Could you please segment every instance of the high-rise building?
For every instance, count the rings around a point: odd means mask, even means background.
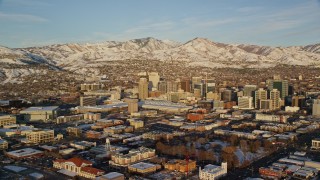
[[[241,109],[253,109],[253,97],[248,96],[244,96],[242,97],[238,97],[238,108]]]
[[[161,94],[165,94],[167,91],[167,83],[164,81],[160,81],[158,84],[158,88]]]
[[[197,83],[201,83],[202,81],[202,77],[192,77],[192,82],[191,89],[192,93],[194,89],[194,85]]]
[[[146,100],[144,99],[148,98],[148,82],[146,78],[140,78],[139,83],[138,89],[139,95],[139,99]]]
[[[205,94],[211,92],[216,92],[216,85],[213,80],[207,80],[205,86],[205,93],[204,91]]]
[[[191,90],[190,79],[182,79],[180,82],[181,89],[185,91],[183,92],[191,92]]]
[[[178,90],[178,82],[174,81],[167,81],[167,93],[173,92],[177,92]]]
[[[320,116],[320,99],[315,99],[313,102],[312,115],[315,116]]]
[[[125,99],[124,101],[128,103],[128,112],[130,113],[134,113],[138,112],[138,99]]]
[[[254,104],[255,108],[260,109],[259,104],[260,106],[260,100],[266,100],[267,98],[267,91],[261,88],[255,91],[254,100]]]
[[[290,104],[294,107],[298,107],[302,108],[304,106],[305,102],[305,96],[301,95],[297,95],[299,96],[292,96],[292,104]]]
[[[281,100],[280,95],[280,91],[276,90],[278,89],[274,89],[270,91],[270,98],[272,101],[272,105],[273,109],[279,109],[280,107]]]
[[[202,97],[201,94],[201,90],[196,88],[195,90],[194,88],[194,97],[197,98],[201,98]]]
[[[253,92],[257,89],[257,86],[255,85],[245,85],[243,89],[244,94],[242,95],[247,96],[251,96],[252,97],[253,96]]]
[[[266,110],[268,111],[274,109],[273,106],[273,101],[269,99],[261,99],[259,102],[259,109],[262,110]]]
[[[230,90],[224,90],[222,93],[222,100],[228,102],[228,101],[232,101],[232,91]]]
[[[195,83],[194,86],[194,93],[196,89],[200,90],[200,96],[201,98],[204,94],[204,87],[203,83]]]
[[[268,89],[270,90],[277,89],[280,93],[280,97],[281,99],[285,99],[286,96],[288,96],[288,92],[289,88],[288,85],[288,81],[286,80],[270,80],[269,82]]]
[[[147,74],[149,75],[149,81],[152,82],[152,90],[157,90],[158,88],[158,84],[160,80],[160,77],[158,73],[156,72],[151,72]]]
[[[88,97],[81,96],[80,99],[80,106],[96,106],[96,98],[92,96],[88,96]]]

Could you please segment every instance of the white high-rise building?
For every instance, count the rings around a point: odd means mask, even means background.
[[[248,96],[244,96],[242,97],[238,97],[238,105],[239,109],[253,109],[253,97]]]
[[[140,78],[139,83],[138,89],[139,93],[139,99],[146,100],[144,99],[148,98],[148,82],[146,78]]]
[[[280,95],[280,91],[276,89],[274,89],[270,91],[270,98],[272,101],[272,105],[273,109],[280,109],[280,104],[281,100]]]
[[[255,92],[254,101],[254,105],[256,109],[260,109],[261,108],[260,105],[260,100],[267,100],[267,91],[261,88],[256,91]]]
[[[150,83],[151,81],[152,83],[152,90],[157,90],[158,88],[158,84],[160,80],[160,77],[158,73],[156,72],[151,72],[149,73],[148,74]]]
[[[252,93],[253,92],[257,89],[257,86],[255,85],[245,85],[243,90],[244,94],[242,95],[247,96],[251,96],[252,97],[253,96]]]
[[[313,102],[312,115],[315,116],[320,116],[320,99],[315,99]]]

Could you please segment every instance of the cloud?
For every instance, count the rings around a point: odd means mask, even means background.
[[[41,17],[28,14],[19,14],[9,13],[5,13],[0,11],[0,21],[7,21],[24,22],[47,22],[48,20],[44,18]]]

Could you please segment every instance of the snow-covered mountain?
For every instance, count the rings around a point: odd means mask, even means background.
[[[57,70],[62,69],[76,72],[93,67],[102,66],[111,61],[130,60],[128,59],[171,61],[185,61],[191,66],[220,67],[243,68],[263,68],[272,67],[281,64],[310,66],[310,65],[320,67],[320,44],[304,46],[276,47],[249,45],[237,45],[218,43],[202,38],[196,38],[183,44],[168,40],[160,40],[152,38],[143,38],[141,39],[136,39],[123,42],[109,41],[91,44],[90,43],[82,44],[57,44],[48,46],[12,49],[0,46],[0,64],[22,65],[13,73],[11,73],[12,69],[0,66],[0,78],[11,77],[19,71],[22,76],[24,71],[21,71],[21,67],[27,67],[31,64],[40,64],[48,66]]]

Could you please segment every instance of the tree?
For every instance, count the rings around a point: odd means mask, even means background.
[[[237,136],[236,135],[232,135],[231,137],[230,135],[229,142],[230,142],[232,146],[237,146],[239,142],[239,140]]]
[[[243,152],[246,152],[248,149],[248,144],[247,140],[240,140],[240,147]]]

